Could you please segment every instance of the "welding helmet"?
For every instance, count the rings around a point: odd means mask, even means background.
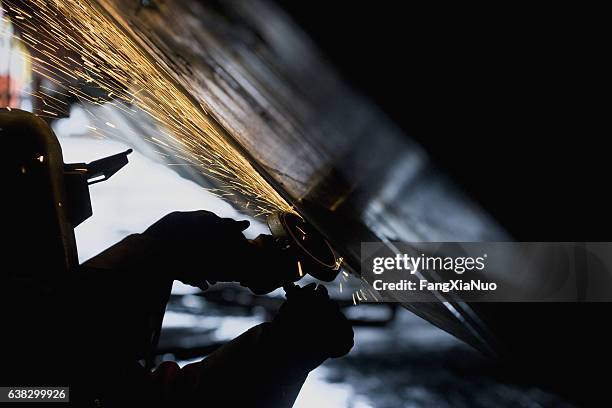
[[[55,134],[45,121],[33,114],[19,110],[0,109],[0,133],[6,152],[4,194],[9,210],[7,218],[10,256],[19,260],[21,267],[13,272],[22,278],[39,279],[54,279],[74,270],[78,263],[74,232],[75,227],[92,215],[88,185],[107,179],[127,163],[127,156],[132,150],[89,163],[64,164],[61,147]]]

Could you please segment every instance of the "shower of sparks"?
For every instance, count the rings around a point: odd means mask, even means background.
[[[353,301],[353,305],[358,305],[367,302],[373,303],[378,302],[383,302],[383,299],[378,297],[380,296],[375,292],[377,291],[373,291],[371,286],[364,277],[357,278],[356,275],[352,275],[347,273],[346,271],[342,270],[341,278],[343,278],[339,280],[339,290],[341,294],[344,290],[345,286],[342,281],[349,283],[349,279],[347,277],[351,278],[351,282],[358,281],[359,285],[359,289],[353,290],[351,294]]]
[[[300,261],[297,261],[298,271],[300,277],[303,277],[304,275]]]
[[[360,289],[359,291],[361,294],[361,298],[362,296],[363,300],[367,301],[368,300],[364,292],[363,293],[363,289]]]
[[[361,277],[361,285],[362,289],[365,289],[370,295],[373,300],[374,301],[378,302],[380,301],[375,293],[371,290],[372,286],[364,277]],[[364,296],[365,298],[365,293]]]
[[[306,236],[307,236],[306,232],[302,230],[299,226],[296,226],[296,230],[297,228],[302,234],[302,239],[303,241],[306,240]]]
[[[43,107],[34,113],[44,117],[57,117],[58,112],[66,112],[66,102],[51,95],[53,93],[88,104],[98,105],[109,104],[129,115],[136,115],[137,108],[152,118],[158,129],[156,137],[150,136],[148,141],[171,152],[174,157],[198,169],[204,174],[214,179],[223,192],[231,192],[249,199],[256,216],[276,211],[292,211],[291,207],[256,170],[228,139],[223,130],[205,110],[200,102],[193,101],[156,61],[136,41],[137,35],[106,0],[100,0],[95,3],[91,0],[24,0],[17,2],[5,0],[1,3],[13,16],[12,21],[20,34],[15,39],[23,42],[32,52],[28,57],[34,72],[50,81],[53,89],[42,87],[32,92],[33,98],[38,99]],[[102,136],[108,136],[99,128],[89,127],[93,132]],[[86,90],[96,88],[101,96],[93,96]],[[117,128],[113,123],[106,122],[109,132]]]

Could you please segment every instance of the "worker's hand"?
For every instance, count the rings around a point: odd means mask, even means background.
[[[311,359],[312,369],[329,357],[334,358],[346,355],[354,345],[352,326],[341,312],[337,303],[330,298],[326,289],[323,285],[312,283],[301,288],[291,291],[286,302],[282,305],[278,314],[273,322],[287,339],[290,343],[295,345],[296,353],[304,353],[305,357]]]
[[[245,250],[245,258],[242,263],[243,267],[243,271],[240,282],[243,286],[247,286],[250,290],[256,294],[263,294],[268,293],[283,285],[295,282],[303,277],[299,274],[296,258],[294,252],[281,250],[275,241],[274,237],[270,235],[260,235],[255,239],[249,242],[249,248]]]
[[[171,270],[174,278],[190,285],[206,289],[209,283],[235,281],[247,287],[257,294],[267,293],[286,283],[297,279],[295,272],[296,266],[291,260],[272,244],[272,237],[262,235],[252,242],[246,239],[242,233],[250,225],[248,221],[237,221],[227,218],[221,218],[211,212],[202,210],[191,212],[174,212],[167,215],[147,229],[143,234],[157,243],[153,259],[154,265]]]

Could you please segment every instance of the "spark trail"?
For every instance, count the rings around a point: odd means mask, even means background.
[[[246,197],[257,215],[278,211],[292,211],[291,207],[261,175],[228,138],[216,121],[174,81],[154,59],[127,33],[116,22],[119,16],[107,14],[113,8],[103,0],[96,3],[90,0],[4,0],[2,4],[12,17],[11,21],[21,34],[16,37],[28,47],[33,71],[53,83],[53,90],[42,87],[31,94],[44,105],[36,113],[41,116],[56,117],[58,112],[65,111],[66,101],[53,96],[54,93],[92,105],[111,104],[129,115],[134,115],[138,109],[147,114],[155,123],[159,134],[149,136],[150,142],[162,146],[174,156],[199,169],[202,173],[215,180],[224,194],[232,193]],[[100,96],[94,96],[84,89],[98,88]],[[115,127],[107,124],[111,130]]]

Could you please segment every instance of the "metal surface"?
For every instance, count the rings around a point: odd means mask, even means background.
[[[141,7],[140,3],[115,0],[92,0],[149,58],[170,82],[184,93],[192,109],[200,110],[213,120],[221,135],[240,151],[262,177],[334,246],[348,271],[359,276],[360,242],[381,241],[392,247],[392,241],[502,241],[509,238],[500,227],[432,165],[424,151],[396,128],[380,111],[343,83],[310,42],[278,8],[266,1],[185,1],[171,0],[155,2],[155,7]],[[448,303],[404,304],[410,310],[481,349],[488,349],[485,330],[466,305]],[[205,186],[211,186],[211,180],[185,167],[176,167],[182,174]],[[139,122],[139,114],[125,115],[124,120],[146,130],[142,137],[155,135],[156,129]]]
[[[333,249],[329,243],[319,232],[297,215],[290,213],[273,213],[267,217],[267,222],[270,230],[280,246],[285,249],[293,252],[297,262],[300,276],[308,274],[322,281],[330,282],[334,280],[339,272],[339,262]]]
[[[282,12],[266,1],[200,2],[164,1],[154,9],[132,8],[117,0],[98,0],[99,5],[152,56],[156,63],[220,124],[232,140],[242,148],[266,179],[315,227],[332,243],[350,271],[358,274],[360,243],[364,241],[471,241],[508,239],[502,229],[482,210],[455,188],[451,181],[433,167],[422,149],[399,131],[383,114],[344,84],[323,60],[307,38],[292,24]],[[471,315],[465,304],[437,303],[404,306],[437,325],[478,347],[486,350],[485,330]]]

